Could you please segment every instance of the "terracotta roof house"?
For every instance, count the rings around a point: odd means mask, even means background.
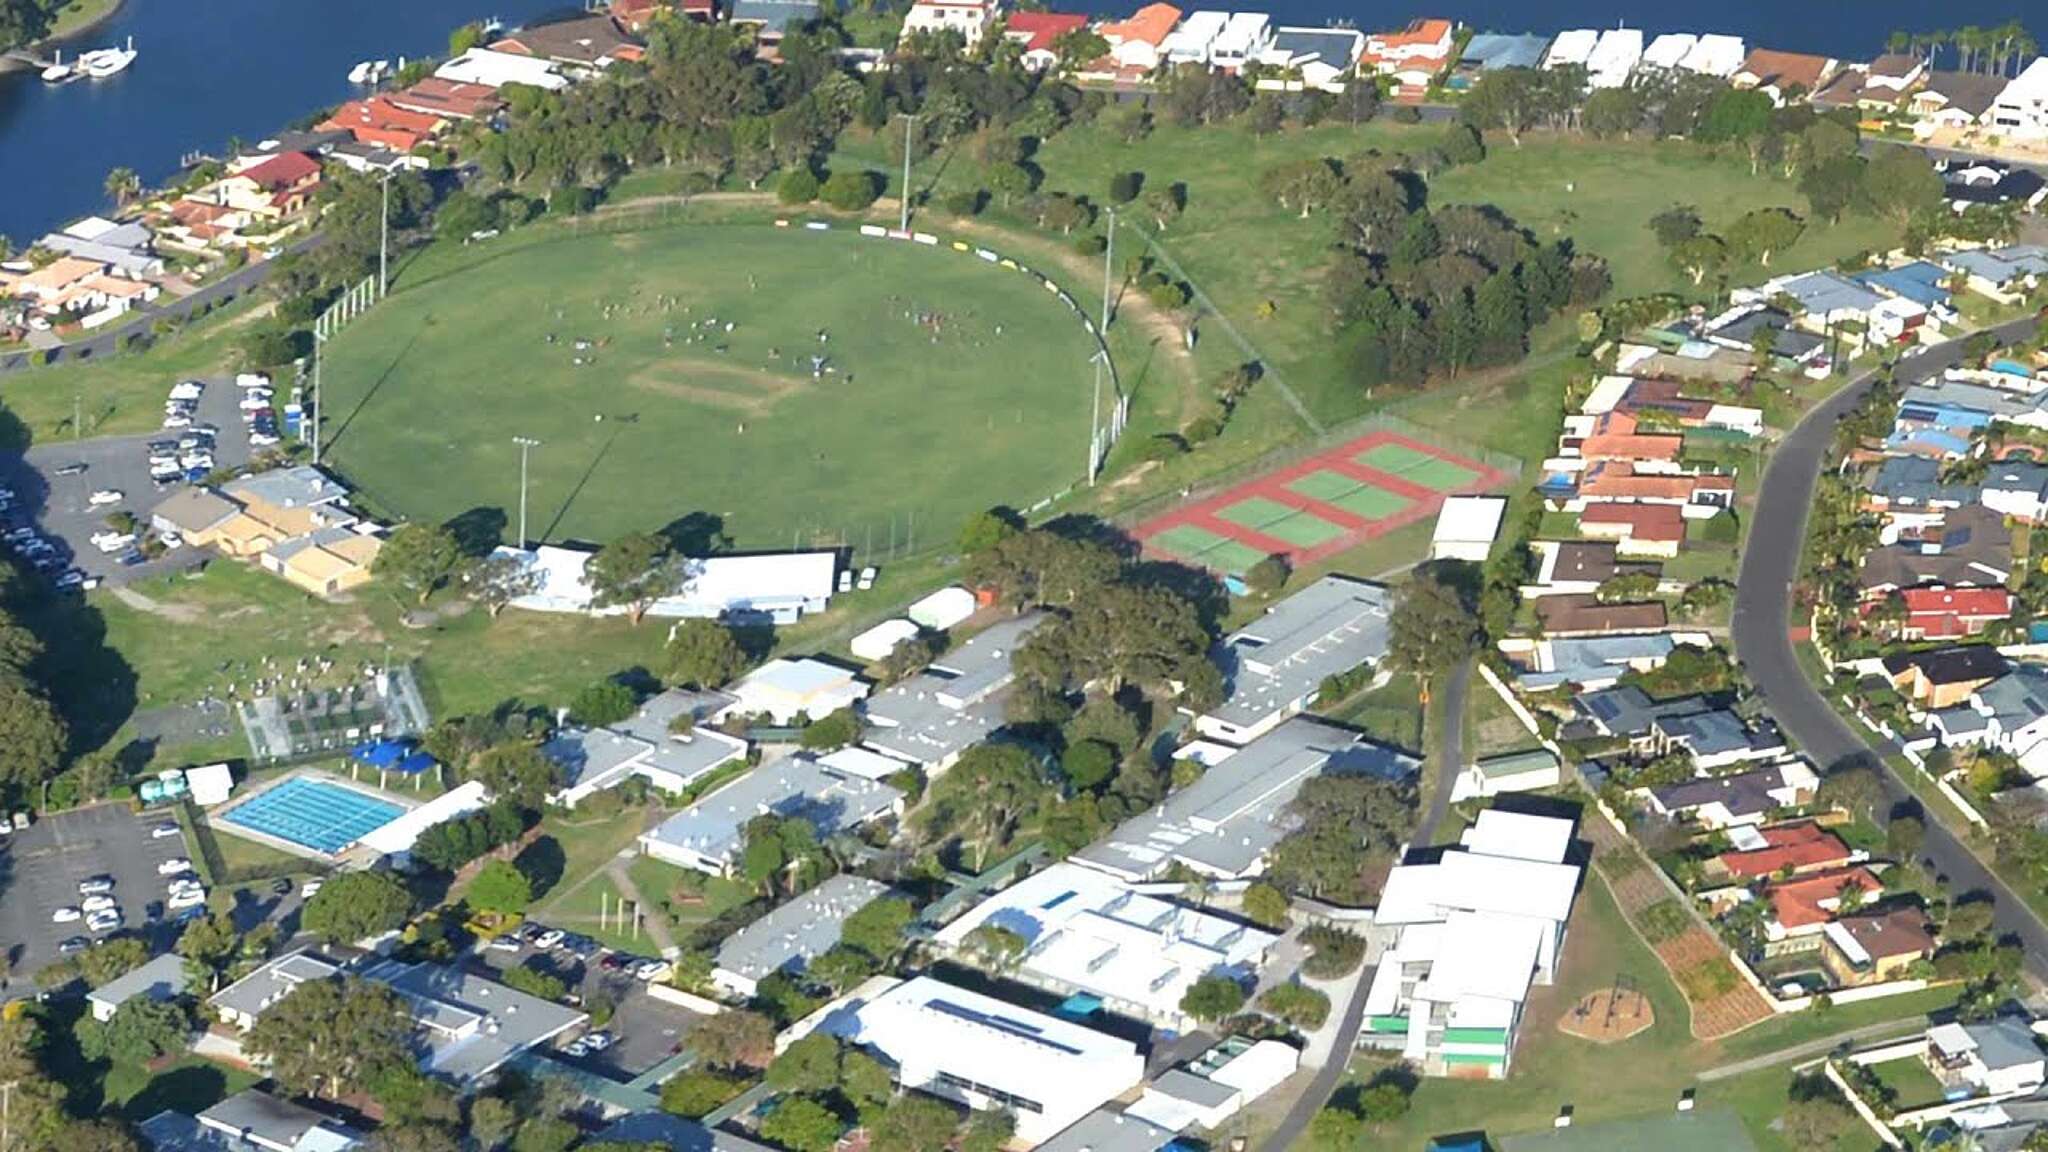
[[[2006,674],[2010,670],[2006,658],[1994,648],[1987,645],[1966,645],[1927,651],[1900,653],[1884,657],[1883,668],[1896,689],[1929,711],[1949,708],[1965,703],[1977,689]]]
[[[688,18],[707,21],[715,17],[716,9],[711,0],[622,0],[610,0],[608,10],[613,19],[624,29],[635,34],[642,33],[662,12],[678,13]]]
[[[1118,68],[1144,73],[1156,68],[1162,60],[1161,46],[1182,18],[1182,10],[1167,3],[1151,3],[1139,8],[1128,20],[1107,22],[1099,27],[1098,31],[1110,46],[1112,60]]]
[[[1441,18],[1417,18],[1398,31],[1369,34],[1360,60],[1361,70],[1392,77],[1396,83],[1396,99],[1419,99],[1431,84],[1451,63],[1454,28],[1453,21]]]
[[[1021,44],[1025,66],[1037,71],[1043,71],[1056,65],[1059,60],[1054,46],[1061,37],[1086,28],[1088,19],[1084,14],[1017,10],[1004,17],[1003,38]]]
[[[389,93],[384,99],[397,108],[429,114],[445,119],[473,120],[490,118],[503,108],[505,102],[495,89],[487,86],[430,76],[409,87]]]
[[[1760,48],[1754,48],[1730,80],[1735,88],[1761,90],[1772,96],[1774,102],[1782,104],[1796,92],[1816,92],[1838,67],[1839,62],[1832,58]]]
[[[294,215],[308,204],[320,181],[319,160],[304,152],[281,152],[225,177],[211,187],[223,206],[270,218]]]
[[[1990,624],[2009,618],[2015,605],[2014,595],[2002,588],[1908,588],[1898,594],[1905,602],[1905,620],[1899,624],[1885,624],[1884,630],[1905,641],[1953,639],[1981,634]],[[1876,600],[1862,605],[1862,615],[1867,619],[1884,603]]]
[[[398,152],[410,152],[436,135],[445,124],[439,116],[400,107],[386,96],[376,96],[369,99],[345,102],[317,126],[320,130],[346,130],[358,141],[380,145]]]
[[[1821,871],[1766,885],[1765,894],[1771,906],[1774,921],[1767,930],[1772,939],[1818,932],[1835,917],[1841,906],[1844,891],[1852,887],[1861,890],[1867,898],[1883,892],[1883,884],[1869,868],[1858,865]]]
[[[1840,867],[1850,862],[1851,852],[1839,838],[1809,820],[1758,829],[1766,847],[1726,852],[1715,858],[1716,865],[1729,876],[1743,880],[1765,879],[1788,871],[1795,875],[1820,869]]]
[[[1545,636],[1566,637],[1661,631],[1667,624],[1665,604],[1655,601],[1636,603],[1601,603],[1594,595],[1573,594],[1540,598],[1536,603],[1536,612]]]
[[[603,68],[618,60],[634,61],[644,58],[644,49],[607,14],[597,13],[522,29],[489,45],[490,50],[545,59],[570,68]]]
[[[1581,533],[1589,537],[1616,541],[1618,556],[1650,556],[1668,558],[1676,555],[1685,537],[1686,528],[1682,510],[1677,506],[1666,504],[1595,503],[1587,506],[1580,514],[1579,525]]]
[[[1905,977],[1916,960],[1931,959],[1938,945],[1925,911],[1909,904],[1840,916],[1824,929],[1827,944],[1822,953],[1823,967],[1845,986],[1853,987],[1877,984]]]

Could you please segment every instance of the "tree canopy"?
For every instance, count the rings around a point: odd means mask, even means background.
[[[271,1075],[291,1093],[311,1097],[336,1097],[362,1090],[387,1069],[410,1062],[411,1014],[405,1002],[387,985],[351,976],[304,982],[267,1009],[242,1039],[245,1049],[268,1062]],[[330,880],[321,895],[349,876],[367,876],[371,873],[352,873]]]
[[[415,907],[414,898],[404,882],[386,871],[353,871],[330,877],[304,906],[301,920],[305,929],[337,943],[350,943],[403,927]]]

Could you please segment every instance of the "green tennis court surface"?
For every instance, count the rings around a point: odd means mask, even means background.
[[[1259,529],[1263,533],[1301,549],[1313,548],[1342,537],[1346,530],[1305,511],[1294,513],[1285,519],[1267,524]]]
[[[1327,469],[1321,469],[1299,477],[1286,486],[1292,492],[1311,499],[1330,503],[1363,487],[1364,483],[1345,474]]]
[[[1254,530],[1262,530],[1264,526],[1284,520],[1296,513],[1296,509],[1263,497],[1251,497],[1234,503],[1216,512],[1217,518]]]
[[[1265,554],[1252,547],[1193,525],[1182,523],[1150,537],[1148,543],[1154,547],[1184,560],[1226,573],[1239,575],[1266,558]]]
[[[1479,478],[1479,473],[1401,444],[1389,442],[1379,444],[1353,456],[1353,460],[1362,465],[1380,470],[1439,492],[1448,491],[1473,482]]]
[[[1376,521],[1386,519],[1408,508],[1413,503],[1407,497],[1375,487],[1363,486],[1355,491],[1329,501],[1333,505],[1368,521]]]

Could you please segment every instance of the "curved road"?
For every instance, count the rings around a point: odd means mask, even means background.
[[[1779,445],[1765,473],[1740,568],[1732,628],[1733,643],[1743,669],[1781,727],[1824,773],[1863,763],[1877,769],[1892,804],[1915,800],[1914,795],[1858,730],[1852,729],[1825,701],[1797,663],[1789,631],[1792,593],[1798,574],[1810,504],[1839,419],[1863,398],[1876,376],[1871,372],[1852,381],[1810,412]],[[2027,967],[2038,977],[2048,978],[2048,926],[1937,819],[1928,819],[1923,853],[1958,893],[1981,889],[1995,896],[1995,929],[2018,937],[2025,947]],[[1901,383],[1922,381],[1961,360],[1962,341],[1950,341],[1898,365]],[[1993,330],[2003,339],[2013,339],[2033,330],[2031,317]]]

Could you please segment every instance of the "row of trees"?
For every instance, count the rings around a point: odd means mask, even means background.
[[[1993,75],[2014,74],[2039,51],[2039,46],[2021,21],[2015,19],[1989,29],[1970,24],[1953,30],[1910,31],[1894,30],[1887,38],[1887,52],[1923,55],[1932,64],[1937,53],[1944,47],[1954,50],[1958,70]]]

